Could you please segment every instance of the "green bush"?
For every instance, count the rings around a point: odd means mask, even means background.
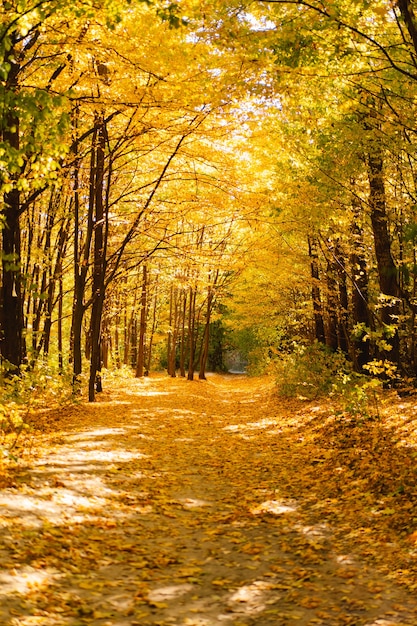
[[[22,368],[19,375],[11,374],[6,362],[0,370],[0,455],[4,457],[13,458],[11,450],[24,446],[21,435],[28,433],[32,430],[33,419],[37,410],[55,404],[61,404],[71,398],[72,389],[71,384],[71,378],[69,374],[59,374],[45,363],[40,360],[33,368]]]
[[[351,371],[344,355],[340,352],[332,352],[320,344],[315,343],[309,346],[299,346],[290,354],[276,361],[274,365],[274,373],[279,394],[284,397],[299,397],[307,399],[311,399],[330,394],[345,374]]]
[[[354,373],[351,364],[341,352],[332,352],[321,344],[315,343],[309,346],[299,346],[290,354],[274,362],[273,369],[278,392],[280,396],[312,400],[325,396],[333,398],[338,406],[337,414],[348,414],[354,417],[371,417],[370,412],[378,414],[376,390],[381,387],[381,381]],[[371,412],[371,403],[373,408]]]
[[[36,404],[44,405],[50,400],[61,402],[71,396],[72,388],[71,389],[72,374],[69,372],[58,373],[57,369],[48,365],[48,363],[39,359],[33,367],[22,367],[19,375],[11,374],[7,367],[0,369],[0,405],[3,405],[10,401],[14,401],[21,405]]]

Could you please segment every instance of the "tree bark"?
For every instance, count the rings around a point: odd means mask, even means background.
[[[152,308],[152,322],[151,329],[149,335],[149,340],[145,375],[149,375],[151,369],[153,350],[153,346],[154,338],[157,326],[158,318],[158,276],[154,283],[154,288]]]
[[[58,280],[59,289],[58,300],[58,308],[57,331],[58,355],[58,370],[61,375],[64,369],[63,350],[63,278],[61,273]]]
[[[194,380],[195,362],[194,364],[196,346],[195,329],[195,312],[197,292],[197,288],[194,286],[190,286],[189,291],[188,321],[188,372],[187,377],[190,381]]]
[[[315,337],[317,341],[324,344],[326,343],[325,330],[323,316],[323,312],[321,299],[319,267],[317,249],[317,242],[315,238],[309,235],[308,240],[308,244],[312,282],[311,287],[311,292],[313,307]]]
[[[344,256],[339,242],[337,242],[335,246],[335,271],[337,275],[339,294],[338,328],[338,346],[345,354],[349,354],[351,352],[349,338],[349,318],[348,311],[349,303]]]
[[[339,347],[338,340],[338,324],[339,302],[337,284],[335,277],[334,266],[334,260],[328,260],[326,273],[327,285],[327,305],[326,344],[332,351],[336,351]]]
[[[2,229],[2,281],[0,299],[0,317],[1,327],[0,346],[2,359],[7,361],[13,373],[19,373],[25,357],[25,349],[23,335],[24,324],[21,267],[21,241],[20,218],[21,207],[20,200],[20,192],[16,187],[19,174],[15,173],[11,177],[14,188],[10,191],[4,194],[4,207],[3,211],[4,225]],[[20,147],[19,130],[19,116],[12,110],[5,114],[4,120],[1,130],[1,138],[5,144],[18,153]],[[5,89],[14,95],[18,88],[18,77],[20,70],[19,62],[15,61],[15,52],[12,47],[6,55],[5,61],[10,64],[10,70],[6,82]]]
[[[180,376],[184,378],[186,374],[185,365],[186,339],[186,326],[187,304],[187,293],[184,289],[181,292],[182,303],[181,316],[181,327],[180,350]]]
[[[412,2],[409,0],[397,0],[397,5],[400,11],[402,17],[405,23],[413,45],[415,53],[417,53],[417,23],[416,16],[413,9]]]
[[[82,370],[82,326],[85,310],[85,295],[87,278],[89,267],[94,224],[94,191],[96,172],[96,157],[97,125],[95,125],[92,137],[89,174],[89,195],[86,233],[81,251],[79,247],[80,243],[80,210],[79,195],[80,191],[79,180],[79,174],[80,162],[76,160],[74,168],[74,294],[71,333],[71,350],[73,365],[73,385],[75,394],[79,392],[80,378]],[[74,149],[76,156],[78,149],[77,142]]]
[[[206,370],[209,352],[210,336],[211,315],[213,308],[215,294],[214,287],[217,283],[219,275],[219,269],[214,274],[214,279],[211,272],[209,273],[208,282],[207,301],[206,316],[202,342],[202,348],[200,358],[199,379],[206,380]]]
[[[98,127],[97,140],[96,174],[94,188],[95,217],[94,222],[94,260],[92,282],[92,307],[90,324],[91,336],[91,352],[89,382],[89,402],[95,401],[95,391],[102,391],[101,374],[101,332],[105,290],[106,254],[106,239],[107,235],[104,200],[105,130],[103,116],[99,116],[96,121]]]
[[[65,257],[66,244],[68,239],[69,233],[70,221],[66,220],[61,226],[56,245],[56,253],[55,266],[51,276],[50,275],[45,306],[45,318],[41,342],[39,346],[39,350],[43,347],[44,354],[48,356],[49,350],[52,323],[52,316],[55,303],[55,291],[56,285],[62,277],[63,261]]]
[[[398,272],[391,251],[391,241],[388,226],[388,218],[386,210],[386,200],[382,152],[380,147],[377,143],[368,157],[369,202],[371,213],[371,218],[380,289],[384,298],[388,296],[389,301],[381,306],[381,318],[384,325],[391,326],[398,324],[399,306]],[[399,341],[398,330],[395,330],[393,336],[386,336],[385,340],[390,344],[391,350],[384,356],[395,363],[399,363]]]
[[[213,295],[209,287],[207,302],[206,318],[203,333],[202,344],[202,348],[200,357],[199,378],[201,380],[206,380],[206,370],[209,351],[210,331],[210,324],[212,305],[213,299]]]
[[[140,316],[139,333],[138,350],[136,370],[136,378],[140,378],[144,376],[145,362],[145,343],[146,333],[147,311],[147,297],[148,277],[147,266],[144,262],[142,269],[141,305]]]
[[[172,365],[173,336],[173,327],[174,305],[174,286],[175,285],[171,284],[170,289],[169,314],[169,325],[167,341],[167,371],[168,375],[173,376]],[[175,377],[175,371],[174,374]]]
[[[354,342],[354,354],[353,363],[357,371],[362,371],[365,364],[369,362],[370,358],[370,340],[363,341],[368,329],[372,329],[372,321],[369,310],[369,298],[368,275],[364,241],[362,228],[360,224],[360,205],[355,197],[352,202],[353,218],[350,229],[352,245],[352,251],[350,255],[350,264],[353,281],[353,288],[351,297],[352,305],[352,321],[354,327],[360,325],[363,329],[359,335],[356,330]]]
[[[178,288],[174,286],[171,291],[172,307],[172,313],[170,327],[170,347],[168,367],[168,372],[171,377],[176,377],[177,351],[177,346],[179,330],[180,308],[180,293]]]

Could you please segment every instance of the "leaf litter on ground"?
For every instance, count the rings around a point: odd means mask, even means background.
[[[204,382],[155,376],[141,380],[130,379],[102,394],[98,401],[39,412],[33,427],[38,429],[29,454],[16,465],[0,495],[1,517],[0,623],[5,626],[78,626],[89,624],[100,626],[191,626],[238,625],[409,626],[417,624],[417,574],[416,399],[401,401],[393,394],[384,394],[378,417],[365,419],[336,414],[329,402],[280,401],[269,379],[214,375]]]

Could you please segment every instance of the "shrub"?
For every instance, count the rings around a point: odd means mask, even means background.
[[[324,346],[318,343],[307,346],[299,346],[290,354],[274,362],[273,368],[279,394],[284,397],[299,397],[307,399],[314,399],[331,393],[344,375],[350,373],[351,369],[344,355],[340,352],[333,353]]]
[[[33,420],[37,410],[55,404],[61,404],[71,398],[71,377],[67,374],[58,374],[45,363],[40,360],[33,368],[22,368],[20,375],[11,375],[6,363],[0,371],[0,455],[4,458],[15,458],[15,450],[25,448],[25,434],[29,434],[32,429]]]
[[[382,385],[381,381],[355,373],[350,363],[342,352],[332,352],[321,344],[315,343],[309,346],[299,346],[290,354],[274,363],[273,370],[279,395],[286,397],[294,397],[311,400],[326,396],[334,399],[338,406],[337,415],[348,414],[353,417],[369,418],[371,411],[371,403],[373,407],[372,412],[378,416],[378,409],[376,392]]]

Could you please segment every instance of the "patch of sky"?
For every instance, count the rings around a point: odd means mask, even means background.
[[[264,16],[257,17],[251,13],[244,12],[239,15],[239,19],[249,24],[251,30],[256,31],[270,31],[276,29],[276,24],[271,20]]]

